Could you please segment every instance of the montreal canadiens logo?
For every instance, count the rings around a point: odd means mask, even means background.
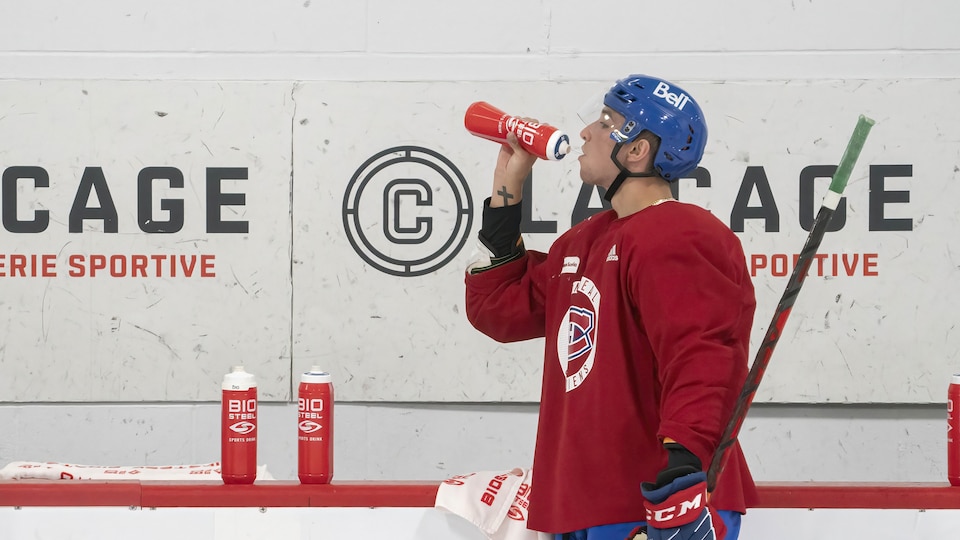
[[[569,308],[567,316],[569,333],[566,375],[570,374],[571,364],[575,364],[586,357],[593,349],[595,334],[595,315],[592,310],[580,308],[574,306]]]
[[[561,322],[557,332],[557,348],[558,358],[566,380],[565,387],[568,392],[580,386],[592,370],[595,358],[599,308],[600,304],[600,292],[589,278],[584,277],[573,284],[571,295],[571,305]]]
[[[256,429],[256,425],[250,422],[242,421],[229,426],[229,429],[239,434],[244,435],[250,433]]]
[[[307,434],[316,432],[321,429],[321,425],[313,421],[309,420],[305,420],[300,422],[298,426],[300,431]]]

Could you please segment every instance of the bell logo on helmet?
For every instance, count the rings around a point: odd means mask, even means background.
[[[683,110],[683,108],[690,99],[687,95],[682,92],[678,94],[669,92],[670,86],[664,82],[659,82],[653,93],[654,96],[663,98],[670,104],[674,106],[679,110]]]

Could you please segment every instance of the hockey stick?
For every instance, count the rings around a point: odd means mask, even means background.
[[[856,162],[871,128],[875,121],[860,114],[856,127],[846,148],[794,268],[743,386],[730,419],[721,437],[720,442],[708,469],[707,478],[708,491],[712,492],[716,486],[716,482],[725,464],[726,451],[735,441],[757,389],[800,290],[809,268],[824,236],[827,227],[841,199],[852,169]]]

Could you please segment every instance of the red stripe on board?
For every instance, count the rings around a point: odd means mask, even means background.
[[[312,491],[310,499],[310,506],[329,507],[338,506],[359,507],[433,507],[439,486],[439,482],[392,482],[372,484],[368,482],[337,482],[329,486],[303,486]]]
[[[61,480],[21,480],[17,481],[0,481],[0,506],[140,506],[141,498],[141,487],[139,481]]]
[[[339,482],[323,485],[302,485],[297,481],[270,481],[258,482],[252,485],[227,485],[217,482],[175,482],[141,481],[142,507],[376,507],[433,507],[439,483],[433,482]]]
[[[17,481],[0,481],[0,506],[98,506],[185,507],[433,507],[439,482],[403,481],[386,482],[344,481],[326,485],[302,485],[297,481],[265,481],[250,485],[224,485],[218,482],[195,481],[185,482],[66,480],[21,480]],[[960,509],[960,487],[951,487],[946,483],[823,483],[816,482],[783,483],[758,482],[759,508],[857,508],[880,509]]]
[[[216,481],[178,482],[156,481],[141,481],[141,506],[147,507],[309,507],[309,495],[300,488],[299,482],[292,481],[286,482],[266,481],[248,485],[227,485]]]

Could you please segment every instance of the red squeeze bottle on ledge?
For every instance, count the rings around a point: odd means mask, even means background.
[[[298,391],[298,476],[302,484],[325,484],[330,482],[333,476],[333,389],[330,375],[314,365],[309,371],[302,373]]]
[[[253,375],[246,372],[242,366],[237,366],[224,376],[222,387],[221,450],[221,474],[224,484],[253,484],[256,478],[257,464],[257,385]]]
[[[486,102],[480,101],[470,105],[465,114],[464,123],[467,131],[476,136],[505,144],[507,133],[514,132],[521,147],[540,158],[547,160],[561,160],[570,150],[569,136],[551,125],[528,121],[509,115]]]
[[[956,374],[952,376],[951,382],[948,388],[947,411],[947,470],[949,483],[953,486],[960,486],[960,409],[960,374]]]

